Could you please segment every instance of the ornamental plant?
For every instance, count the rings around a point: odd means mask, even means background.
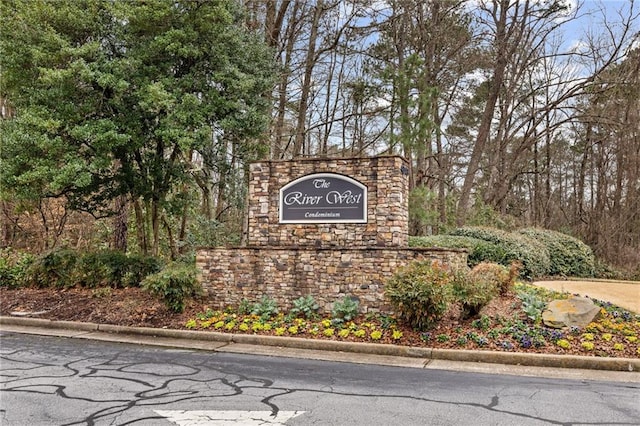
[[[318,303],[315,300],[312,295],[307,295],[297,299],[292,302],[293,307],[290,312],[293,315],[298,317],[301,316],[308,319],[312,319],[318,316],[317,312],[320,307]]]
[[[264,295],[258,303],[254,304],[252,311],[252,314],[260,316],[264,320],[266,320],[277,314],[279,310],[277,306],[277,303],[274,299]]]
[[[462,315],[463,319],[470,318],[478,315],[481,309],[493,299],[498,293],[498,281],[492,273],[487,273],[487,271],[505,267],[495,264],[482,263],[474,267],[469,273],[465,270],[458,270],[453,273],[453,289],[454,297],[459,300],[462,306]]]
[[[443,316],[453,298],[452,289],[453,275],[445,266],[438,262],[426,261],[415,261],[400,270],[385,284],[385,296],[401,318],[414,328],[418,330],[425,330],[431,326]]]
[[[594,343],[592,342],[583,342],[581,345],[581,346],[584,350],[591,351],[594,349]]]
[[[358,300],[352,297],[347,296],[335,302],[334,303],[331,312],[333,321],[339,323],[350,321],[357,317],[359,310],[359,304]]]

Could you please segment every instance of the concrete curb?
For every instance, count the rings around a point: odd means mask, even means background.
[[[584,356],[518,353],[472,350],[440,349],[369,343],[358,343],[286,337],[234,334],[202,331],[120,326],[106,324],[86,323],[29,318],[0,316],[0,324],[28,327],[91,332],[100,332],[136,336],[158,337],[197,341],[217,342],[316,350],[392,356],[424,359],[428,361],[435,360],[473,362],[524,366],[636,372],[640,371],[640,359],[624,358],[603,358]]]

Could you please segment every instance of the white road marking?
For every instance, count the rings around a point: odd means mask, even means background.
[[[226,411],[208,410],[198,410],[194,411],[178,410],[153,410],[158,414],[164,417],[180,426],[245,426],[284,425],[290,419],[304,413],[304,411],[278,411],[274,417],[271,411],[250,411],[230,410]]]

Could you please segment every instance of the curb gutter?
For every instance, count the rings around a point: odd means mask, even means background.
[[[37,327],[49,329],[112,333],[131,336],[164,337],[184,340],[217,342],[316,350],[418,358],[428,361],[434,360],[476,362],[537,367],[546,367],[633,372],[640,372],[640,359],[626,358],[603,358],[584,356],[499,352],[493,351],[441,349],[369,343],[358,343],[309,339],[301,338],[220,333],[216,332],[121,326],[105,324],[87,323],[30,318],[0,316],[0,324],[27,327]]]

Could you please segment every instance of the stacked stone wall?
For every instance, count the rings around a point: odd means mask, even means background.
[[[264,296],[275,299],[281,308],[290,309],[292,301],[302,296],[312,295],[324,311],[329,311],[333,302],[347,296],[358,298],[362,312],[387,311],[384,295],[384,284],[399,268],[417,259],[434,259],[452,266],[466,266],[467,254],[465,250],[445,249],[408,249],[408,163],[396,155],[370,158],[310,159],[258,162],[250,165],[248,204],[247,246],[235,248],[204,248],[198,251],[196,260],[201,284],[206,292],[212,307],[238,306],[244,298],[254,303]],[[279,201],[280,189],[299,178],[316,173],[329,173],[340,174],[356,180],[367,188],[367,223],[280,223]]]
[[[197,265],[200,272],[200,280],[214,307],[221,309],[227,306],[236,306],[244,299],[254,302],[265,296],[275,299],[282,308],[291,308],[291,302],[302,296],[312,295],[324,311],[329,311],[333,302],[346,296],[355,297],[359,300],[361,312],[388,311],[384,296],[384,284],[396,270],[414,260],[425,259],[437,260],[452,266],[465,266],[467,258],[466,251],[451,249],[395,249],[377,248],[359,249],[270,247],[266,248],[239,247],[235,248],[216,248],[200,251],[197,258]]]
[[[270,161],[251,163],[250,168],[247,241],[249,246],[358,247],[406,247],[408,243],[408,168],[406,160],[396,155],[370,158],[308,159],[285,161]],[[279,223],[279,189],[295,179],[314,173],[335,173],[345,175],[358,181],[368,188],[367,223],[283,224]]]

